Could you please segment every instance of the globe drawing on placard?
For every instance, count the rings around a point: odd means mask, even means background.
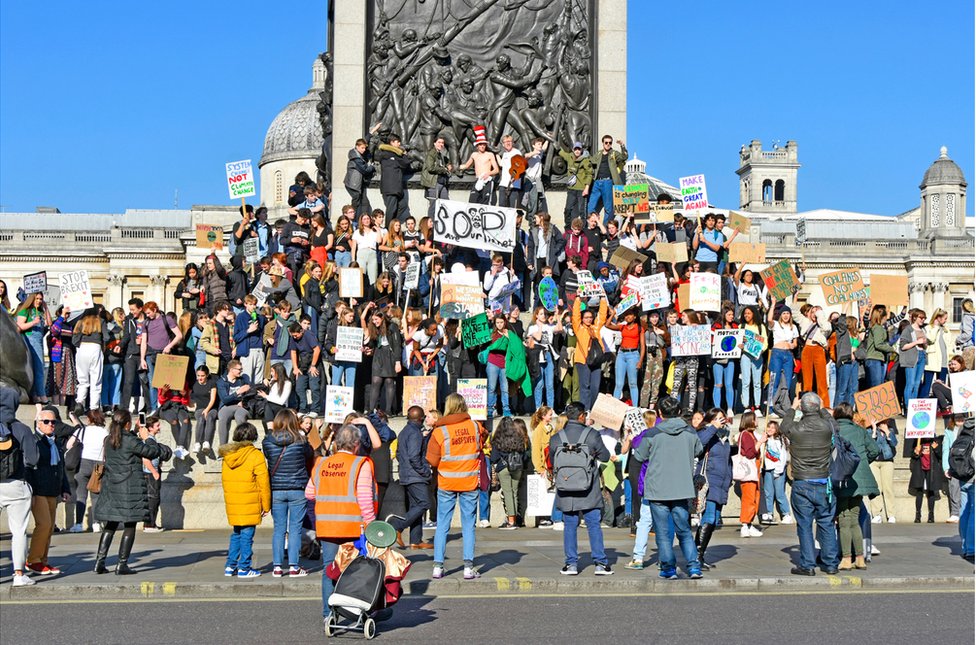
[[[736,338],[733,336],[727,336],[722,339],[720,344],[722,351],[726,352],[730,352],[734,350],[736,345]]]
[[[212,243],[216,242],[217,237],[216,232],[215,230],[211,229],[211,230],[207,232],[207,237],[208,241]]]
[[[931,421],[931,416],[928,412],[922,411],[917,411],[912,418],[913,425],[916,429],[921,430],[927,428]]]

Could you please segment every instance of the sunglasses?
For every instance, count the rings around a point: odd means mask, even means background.
[[[38,422],[39,424],[50,425],[54,424],[56,422],[53,420],[39,420]]]

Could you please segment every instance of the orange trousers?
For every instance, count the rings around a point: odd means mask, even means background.
[[[740,508],[740,523],[747,524],[752,522],[758,514],[759,506],[759,482],[740,482],[741,505]]]
[[[825,350],[821,346],[810,343],[803,348],[800,359],[803,388],[806,391],[815,391],[822,399],[823,407],[830,407],[827,373],[827,363]]]

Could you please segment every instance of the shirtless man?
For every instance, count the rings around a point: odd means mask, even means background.
[[[495,176],[499,174],[499,167],[494,153],[487,150],[488,146],[483,127],[477,130],[475,147],[476,151],[472,152],[468,160],[458,168],[461,172],[466,171],[473,163],[477,180],[469,195],[469,203],[490,204],[490,200],[493,190]]]

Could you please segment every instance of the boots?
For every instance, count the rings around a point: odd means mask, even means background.
[[[851,570],[854,566],[851,557],[842,557],[838,566],[838,570]],[[862,558],[861,558],[863,563],[863,556]]]
[[[135,573],[127,564],[134,543],[135,535],[135,531],[134,527],[127,527],[124,531],[120,541],[119,560],[115,571],[116,575],[130,575]]]
[[[865,561],[865,557],[862,555],[855,557],[854,568],[862,570],[867,569],[867,565]]]
[[[704,559],[704,556],[715,528],[714,524],[705,524],[699,526],[699,530],[696,541],[698,548],[698,557],[702,570],[710,570],[716,567],[714,564],[707,564]]]
[[[94,573],[99,574],[104,574],[108,572],[105,566],[105,561],[114,536],[114,531],[106,531],[101,532],[95,562]]]

